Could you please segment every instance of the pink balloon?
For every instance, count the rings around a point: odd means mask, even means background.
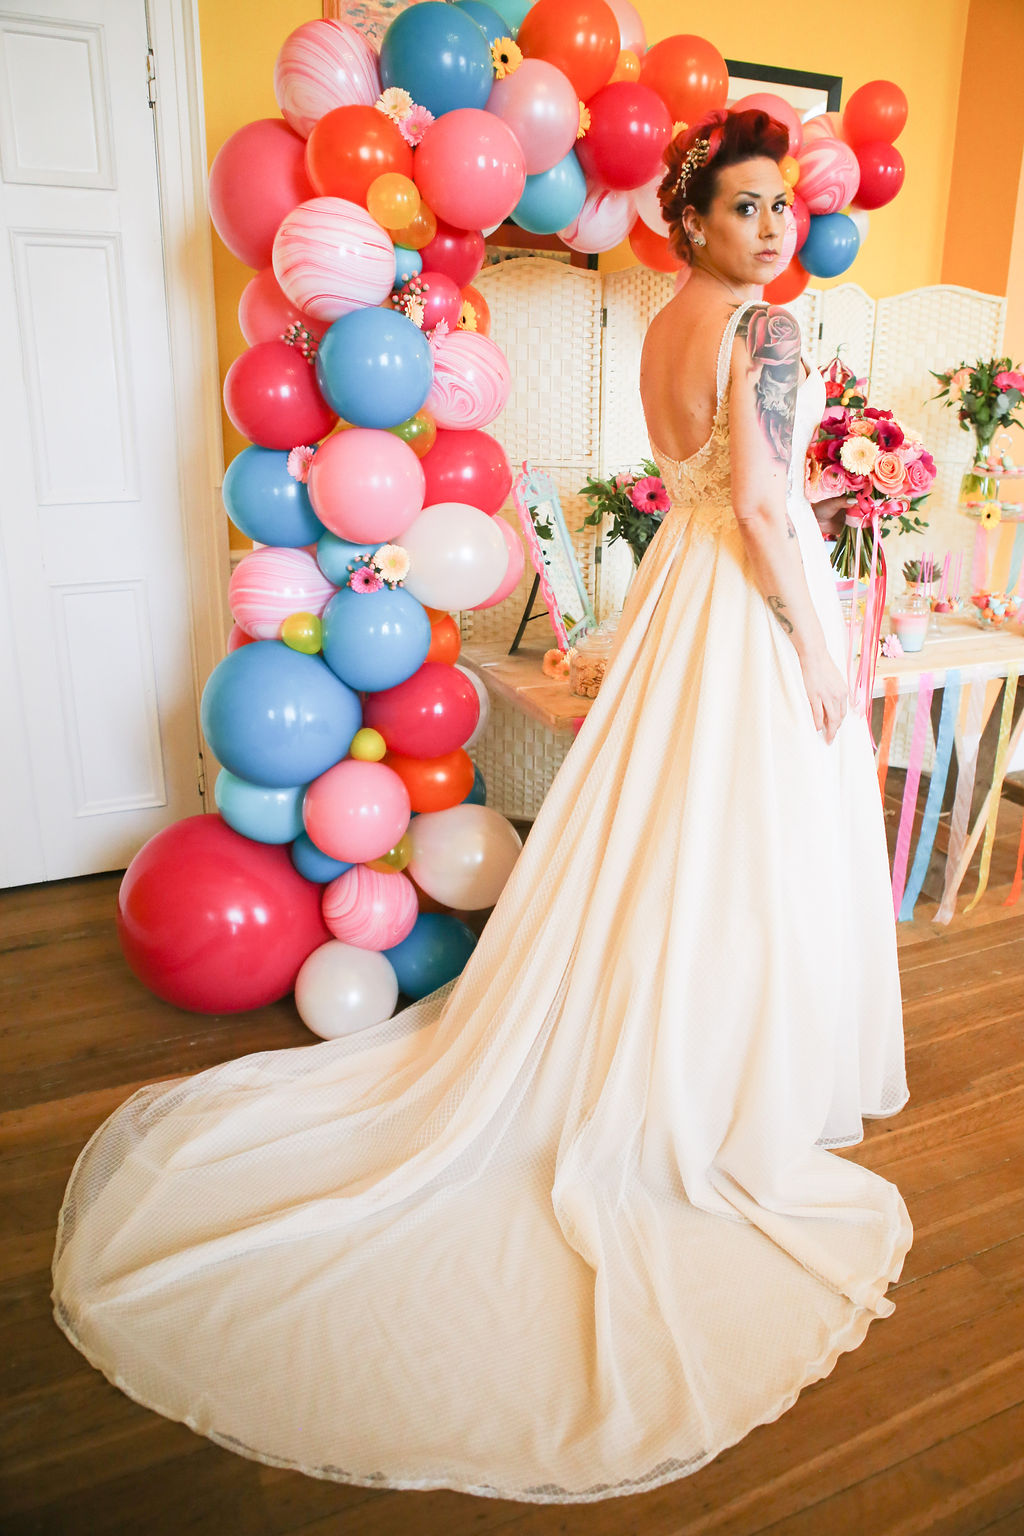
[[[615,17],[619,27],[620,41],[620,51],[628,50],[634,52],[641,61],[647,46],[644,24],[636,8],[627,0],[606,0]]]
[[[246,342],[251,345],[270,340],[281,339],[288,328],[295,324],[301,324],[318,340],[327,329],[327,322],[317,320],[294,306],[281,289],[275,277],[272,266],[267,266],[255,275],[246,286],[239,301],[238,312],[239,325]]]
[[[530,175],[546,172],[566,156],[576,143],[579,121],[579,104],[576,90],[563,72],[554,65],[540,58],[527,58],[514,72],[495,82],[485,109],[500,119],[511,129],[522,148],[526,172]]]
[[[407,876],[397,871],[393,873],[372,869],[358,863],[326,886],[322,898],[323,919],[332,934],[343,942],[367,949],[382,950],[390,948],[402,941],[411,932],[419,913],[418,900],[415,887]]]
[[[425,491],[425,474],[419,458],[405,442],[389,431],[370,428],[352,428],[329,437],[313,455],[308,478],[308,490],[316,515],[333,534],[354,543],[384,543],[399,537],[422,511]]]
[[[802,123],[803,143],[804,148],[818,138],[826,137],[842,139],[842,117],[840,113],[823,113]]]
[[[860,178],[860,170],[856,156],[850,147],[840,140],[826,137],[819,137],[804,146],[797,157],[800,167],[798,186],[799,193],[811,215],[820,215],[835,212],[845,207],[856,193]]]
[[[215,156],[209,175],[209,214],[222,241],[235,256],[251,268],[262,268],[269,264],[276,230],[287,213],[314,193],[304,169],[305,142],[279,119],[261,119],[245,125],[228,138]]]
[[[391,293],[395,276],[395,249],[389,235],[361,206],[338,197],[314,197],[302,203],[284,218],[273,241],[273,269],[278,282],[291,302],[317,319],[330,323],[355,309],[379,304]]]
[[[295,612],[308,612],[320,616],[337,589],[323,574],[313,556],[302,550],[265,546],[248,553],[235,568],[229,583],[229,605],[236,624],[255,640],[279,639],[283,621]]]
[[[797,221],[791,207],[787,207],[784,216],[784,229],[779,258],[773,274],[773,278],[780,275],[788,266],[797,248],[798,230]]]
[[[274,70],[274,92],[283,115],[292,128],[305,139],[324,113],[339,106],[356,104],[373,105],[382,93],[377,56],[368,41],[349,24],[340,21],[316,19],[302,24],[291,33],[280,50]]]
[[[758,110],[766,112],[786,127],[789,134],[789,154],[797,156],[803,140],[803,126],[797,112],[789,102],[779,95],[769,92],[754,92],[738,100],[730,109],[731,111]]]
[[[424,268],[415,281],[421,289],[424,307],[423,332],[431,332],[442,319],[452,331],[456,328],[462,310],[462,293],[460,288],[446,273]]]
[[[245,645],[253,643],[253,637],[247,634],[236,622],[229,633],[226,648],[227,655],[231,653]]]
[[[509,366],[501,350],[493,340],[477,332],[458,330],[449,334],[433,347],[433,382],[423,408],[442,428],[473,429],[486,426],[500,413],[506,403],[511,383]]]
[[[649,181],[633,192],[637,214],[652,231],[664,237],[668,236],[669,226],[665,220],[658,194],[658,189],[664,177],[664,167],[661,167]]]
[[[408,790],[398,774],[386,764],[345,758],[309,784],[303,803],[303,818],[306,831],[316,846],[330,857],[355,864],[380,858],[397,845],[409,825],[411,806]]]
[[[565,244],[581,252],[596,253],[612,249],[626,239],[636,219],[635,195],[629,191],[611,191],[594,187],[588,193],[582,210],[574,222],[558,233]]]
[[[522,544],[516,532],[503,517],[495,516],[494,520],[503,535],[508,549],[509,561],[506,574],[499,585],[489,597],[473,606],[477,609],[490,608],[502,601],[514,590],[522,576],[525,566],[525,557]]]
[[[525,185],[526,170],[523,152],[512,129],[494,114],[477,108],[458,108],[445,113],[429,126],[416,152],[415,179],[422,196],[437,217],[463,230],[477,230],[503,222],[519,201]]]
[[[799,193],[795,193],[791,207],[796,227],[796,251],[800,249],[807,238],[810,228],[810,215],[805,202]]]

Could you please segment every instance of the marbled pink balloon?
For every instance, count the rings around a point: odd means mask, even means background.
[[[797,157],[800,168],[798,191],[812,215],[821,215],[838,211],[846,206],[856,193],[860,178],[859,164],[852,149],[840,139],[819,137],[804,145]]]
[[[229,583],[229,605],[237,626],[254,640],[279,639],[282,623],[294,612],[308,612],[320,616],[338,589],[323,575],[313,555],[303,550],[268,546],[249,553],[236,566]]]
[[[511,381],[509,366],[501,350],[494,341],[478,332],[455,330],[433,347],[433,382],[423,408],[441,428],[471,430],[487,426],[503,409],[509,393]]]
[[[831,113],[825,112],[803,123],[803,145],[805,146],[817,139],[823,137],[841,138],[842,113]]]
[[[395,249],[386,231],[359,205],[338,197],[317,197],[300,204],[282,219],[273,244],[273,269],[279,285],[291,302],[317,319],[330,323],[356,308],[379,305],[390,293],[395,279]]]
[[[610,250],[626,239],[636,217],[636,204],[633,192],[592,188],[588,192],[583,208],[573,223],[558,232],[564,243],[581,252],[594,253]]]
[[[362,864],[356,864],[325,887],[322,899],[323,918],[328,928],[337,939],[361,948],[381,951],[393,947],[409,935],[418,917],[418,902],[415,888],[407,876],[398,871],[388,872],[371,869]]]
[[[373,105],[382,93],[377,56],[369,42],[349,24],[331,19],[316,19],[302,24],[291,33],[280,50],[274,71],[274,91],[283,116],[292,128],[304,138],[308,136],[316,122],[327,112],[339,106],[359,104]]]

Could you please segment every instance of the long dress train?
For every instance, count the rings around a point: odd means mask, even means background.
[[[682,464],[657,454],[674,502],[633,581],[602,688],[555,780],[509,880],[460,978],[354,1038],[251,1056],[137,1093],[98,1130],[75,1165],[62,1212],[54,1272],[55,1317],[73,1343],[125,1393],[244,1455],[338,1481],[394,1488],[444,1487],[532,1502],[582,1502],[643,1490],[690,1473],[786,1407],[885,1315],[912,1236],[905,1205],[893,1184],[827,1149],[860,1140],[863,1115],[891,1115],[907,1100],[895,938],[881,808],[865,721],[848,716],[831,747],[814,730],[795,652],[754,585],[729,500],[728,367],[737,315],[722,338],[716,422],[707,444]],[[812,371],[799,393],[789,501],[813,598],[837,661],[843,663],[843,626],[824,547],[799,482],[804,451],[825,403],[821,376]]]

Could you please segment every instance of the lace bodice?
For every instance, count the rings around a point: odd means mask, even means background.
[[[686,459],[676,460],[651,441],[652,455],[662,475],[672,506],[665,520],[693,521],[698,531],[714,534],[736,524],[732,508],[729,424],[729,381],[732,343],[741,316],[747,305],[741,305],[730,319],[720,345],[717,367],[717,406],[711,432],[705,443]],[[790,462],[787,479],[787,500],[802,493],[801,477],[807,448],[825,406],[824,384],[820,373],[808,365],[808,375],[799,388]]]

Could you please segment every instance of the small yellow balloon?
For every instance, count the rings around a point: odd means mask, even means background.
[[[640,61],[636,53],[631,50],[624,50],[619,53],[617,61],[609,83],[621,81],[633,81],[639,79],[641,71]]]
[[[403,228],[391,231],[393,243],[408,249],[420,250],[432,241],[437,232],[437,223],[435,215],[426,204],[421,201],[418,212],[413,220]]]
[[[350,746],[349,753],[352,758],[364,761],[380,761],[385,755],[387,751],[387,745],[382,735],[373,728],[364,727],[357,731]]]
[[[395,172],[387,172],[376,178],[367,191],[367,209],[373,219],[389,231],[403,229],[412,224],[420,212],[421,200],[418,188],[410,178]]]
[[[309,612],[300,611],[290,615],[282,622],[281,639],[292,649],[305,654],[313,655],[320,651],[322,642],[322,624],[319,617]]]
[[[392,872],[404,870],[408,864],[411,857],[411,842],[407,832],[388,853],[373,861],[369,861],[367,867],[383,872]]]
[[[786,186],[795,187],[799,179],[800,173],[800,166],[798,160],[790,155],[785,155],[779,163],[779,169]]]

